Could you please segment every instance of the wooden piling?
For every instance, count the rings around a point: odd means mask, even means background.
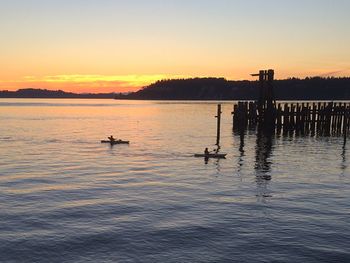
[[[346,103],[320,102],[316,103],[278,103],[273,113],[271,113],[262,117],[258,115],[258,106],[257,102],[238,102],[234,107],[233,115],[234,128],[244,129],[248,127],[254,127],[258,123],[270,130],[276,130],[277,133],[283,132],[283,134],[289,133],[299,135],[324,136],[337,135],[345,135],[349,130],[350,126],[349,115],[350,105]]]
[[[217,111],[217,117],[216,115],[217,121],[217,136],[216,145],[219,146],[220,146],[220,137],[221,127],[220,129],[221,125],[221,115],[222,113],[221,108],[221,104],[218,104]]]

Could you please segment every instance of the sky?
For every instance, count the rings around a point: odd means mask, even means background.
[[[231,80],[251,79],[249,73],[255,73],[262,69],[275,69],[277,78],[316,76],[350,76],[350,0],[345,0],[0,0],[0,90],[16,90],[22,88],[42,88],[82,93],[87,92],[124,92],[133,91],[160,79],[198,77],[224,77]]]

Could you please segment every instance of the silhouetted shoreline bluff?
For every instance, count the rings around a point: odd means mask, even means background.
[[[136,92],[128,94],[120,94],[115,96],[115,99],[150,100],[256,100],[258,97],[258,81],[230,81],[223,78],[195,78],[191,79],[162,80],[148,86]],[[302,79],[293,78],[284,80],[276,80],[274,83],[276,99],[279,100],[350,100],[350,77],[338,78],[325,78],[315,77]]]
[[[258,97],[258,81],[250,81],[246,80],[240,81],[232,81],[221,78],[195,78],[191,79],[160,80],[136,92],[126,94],[124,93],[85,93],[81,94],[66,92],[60,90],[52,91],[52,90],[28,88],[29,89],[20,89],[16,91],[0,91],[0,98],[72,98],[111,99],[136,100],[256,100]],[[275,80],[274,84],[276,99],[279,100],[350,100],[350,77],[336,78],[326,78],[315,77],[311,78],[300,79],[294,78],[282,80]]]

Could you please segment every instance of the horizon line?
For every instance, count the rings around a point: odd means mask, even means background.
[[[167,78],[159,79],[147,85],[139,87],[134,87],[138,90],[130,91],[120,91],[98,92],[79,92],[69,91],[64,88],[59,88],[39,87],[20,87],[15,90],[4,89],[0,90],[0,92],[17,92],[21,90],[37,90],[58,91],[62,91],[66,93],[81,94],[126,94],[136,92],[148,87],[158,82],[165,81],[187,80],[196,79],[223,79],[229,82],[241,82],[245,81],[252,82],[258,82],[258,79],[248,80],[250,79],[229,79],[225,77],[204,77],[201,76],[197,77],[193,77],[171,78]],[[274,81],[279,81],[292,80],[294,79],[299,80],[303,80],[319,78],[324,79],[349,79],[350,76],[321,76],[292,77],[274,79]]]

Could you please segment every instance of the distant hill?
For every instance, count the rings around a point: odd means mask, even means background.
[[[115,96],[116,99],[132,99],[155,100],[256,100],[258,96],[258,81],[229,81],[223,78],[194,78],[192,79],[162,80],[148,86],[136,92],[125,95],[120,94]],[[325,78],[315,77],[313,78],[300,79],[294,78],[283,80],[276,80],[274,83],[276,98],[278,100],[350,100],[350,78]]]
[[[0,98],[97,98],[110,99],[114,98],[115,94],[113,93],[103,93],[95,94],[89,93],[83,94],[79,94],[67,92],[60,90],[55,91],[43,89],[35,89],[30,88],[26,89],[20,89],[16,91],[0,91]]]

